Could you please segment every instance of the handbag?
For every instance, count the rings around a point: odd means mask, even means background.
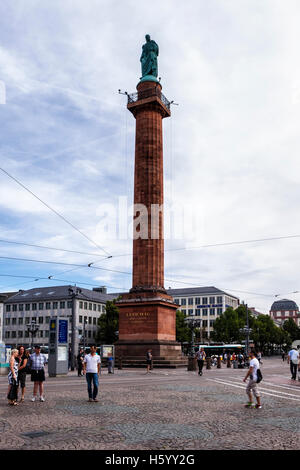
[[[12,381],[12,384],[9,392],[7,396],[8,400],[15,401],[13,400],[17,400],[18,394],[18,387],[17,382],[14,378]]]
[[[262,381],[263,377],[260,369],[258,367],[257,372],[257,378],[256,382],[259,383]]]

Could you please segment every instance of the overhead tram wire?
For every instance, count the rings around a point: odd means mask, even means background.
[[[84,252],[73,250],[65,249],[61,248],[57,248],[46,246],[21,242],[8,240],[0,239],[0,243],[5,243],[31,247],[45,249],[70,253],[77,254],[87,255],[92,256],[97,256],[102,257],[105,259],[109,258],[105,255],[95,254],[97,253]]]
[[[127,272],[116,270],[94,266],[93,267],[93,263],[90,263],[85,265],[81,265],[73,263],[55,262],[54,261],[40,260],[25,258],[10,257],[4,256],[0,256],[0,259],[4,259],[11,260],[29,262],[44,263],[49,264],[60,265],[73,266],[79,268],[88,268],[92,269],[101,270],[118,273],[131,275],[131,272]]]
[[[0,166],[0,170],[24,189],[28,192],[45,206],[59,217],[76,231],[79,233],[84,237],[91,243],[106,254],[109,257],[113,256],[109,253],[103,248],[97,244],[85,234],[80,230],[72,223],[69,221],[62,215],[50,206],[35,194],[22,183],[17,179],[1,167]]]
[[[96,286],[95,285],[95,283],[88,283],[81,281],[68,280],[55,278],[51,276],[49,277],[28,276],[3,274],[0,274],[0,277],[24,278],[29,278],[32,280],[18,285],[22,285],[27,283],[31,283],[37,281],[45,280],[54,281],[64,282],[76,285]],[[119,287],[107,285],[106,287],[125,291],[127,289],[124,287]],[[7,286],[5,287],[9,287],[11,286]]]

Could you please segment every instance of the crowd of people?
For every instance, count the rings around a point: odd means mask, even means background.
[[[31,401],[36,401],[38,392],[40,401],[45,402],[44,393],[45,367],[47,360],[46,356],[41,353],[41,347],[37,344],[32,354],[22,346],[12,350],[9,363],[8,384],[9,382],[7,397],[9,406],[15,406],[24,401],[26,388],[26,382],[27,374],[29,374],[33,384],[33,394]],[[244,354],[226,351],[222,356],[214,356],[210,357],[212,366],[223,363],[230,367],[232,362],[235,368],[247,368],[247,373],[243,380],[246,383],[248,379],[246,390],[249,400],[246,407],[252,407],[261,408],[260,395],[257,385],[262,379],[260,368],[262,361],[262,353],[251,350],[248,356]],[[88,355],[82,347],[77,356],[77,368],[78,376],[85,376],[87,381],[88,399],[91,402],[98,402],[99,377],[101,365],[101,357],[97,353],[97,347],[94,345],[90,347],[90,352]],[[289,365],[293,380],[300,379],[300,356],[299,351],[296,347],[291,349],[287,355],[287,360]],[[204,364],[207,358],[204,348],[200,348],[195,354],[198,365],[198,374],[202,377]],[[152,349],[148,349],[146,356],[146,361],[147,373],[151,372],[153,365]],[[112,373],[113,359],[110,353],[107,361],[108,369],[108,373]],[[19,387],[21,390],[21,397],[18,403],[18,397]],[[253,403],[253,395],[256,399],[256,404]],[[286,356],[282,356],[283,362]]]

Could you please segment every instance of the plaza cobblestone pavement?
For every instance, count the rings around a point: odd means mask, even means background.
[[[247,401],[244,382],[245,370],[228,368],[204,370],[203,377],[184,369],[174,370],[157,369],[148,374],[142,369],[115,370],[115,374],[111,375],[104,368],[100,377],[99,403],[88,403],[86,382],[84,377],[77,377],[76,371],[62,377],[50,378],[46,376],[45,389],[45,402],[31,402],[33,384],[28,375],[25,402],[13,407],[6,405],[7,377],[0,377],[0,449],[45,450],[194,450],[200,449],[245,450],[254,449],[295,450],[300,448],[300,382],[290,380],[289,366],[278,357],[264,359],[262,367],[263,381],[259,386],[262,398],[262,409],[247,409],[243,406]]]

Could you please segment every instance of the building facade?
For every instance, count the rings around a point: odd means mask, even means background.
[[[174,302],[178,305],[178,310],[180,310],[188,317],[198,320],[200,327],[202,330],[202,338],[210,338],[211,333],[213,330],[213,325],[215,321],[228,307],[237,308],[239,304],[239,299],[215,287],[211,286],[209,287],[201,287],[178,289],[168,289],[167,292],[174,298]]]
[[[34,339],[34,343],[40,344],[41,346],[48,345],[49,335],[49,326],[50,318],[60,316],[69,318],[69,339],[71,343],[71,335],[73,308],[74,312],[76,336],[76,350],[85,337],[85,344],[87,345],[94,342],[97,331],[97,323],[98,319],[105,311],[105,305],[108,300],[112,300],[115,296],[107,293],[105,288],[97,288],[90,290],[82,288],[78,289],[70,286],[60,286],[36,288],[24,291],[22,290],[3,301],[3,329],[2,336],[5,343],[14,347],[21,344],[29,348],[31,344],[31,335],[28,330],[28,325],[33,322],[38,326],[38,330]]]
[[[282,324],[283,323],[290,318],[294,320],[297,326],[300,326],[300,315],[298,305],[294,301],[286,299],[282,299],[274,302],[271,307],[270,311],[270,315],[272,319],[278,323]]]

